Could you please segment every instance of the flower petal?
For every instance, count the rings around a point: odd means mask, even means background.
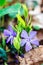
[[[24,38],[28,38],[28,35],[26,31],[24,29],[21,34],[21,37]]]
[[[13,30],[11,26],[9,24],[8,29],[11,33],[13,33]]]
[[[26,52],[30,51],[32,48],[31,44],[28,42],[27,41],[25,48]]]
[[[16,36],[17,34],[14,30],[13,32],[13,36]]]
[[[11,42],[12,37],[11,35],[7,40],[6,42],[7,44],[10,40]]]
[[[31,31],[29,35],[30,39],[34,38],[34,36],[38,33],[35,31]]]
[[[39,46],[39,41],[36,39],[32,40],[31,39],[31,44],[33,44],[37,46]]]
[[[21,39],[21,46],[24,46],[26,44],[26,40],[25,39]]]
[[[10,25],[9,24],[8,29],[12,34],[14,36],[16,36],[16,32],[14,31]]]
[[[11,38],[11,46],[13,42],[13,38]]]
[[[5,29],[4,32],[5,37],[6,36],[10,36],[11,34],[11,32]]]

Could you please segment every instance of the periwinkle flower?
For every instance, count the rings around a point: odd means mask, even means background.
[[[38,39],[35,38],[35,37],[37,33],[36,31],[31,31],[29,34],[28,36],[28,34],[24,29],[21,34],[21,39],[22,37],[21,42],[21,46],[24,46],[25,44],[25,48],[26,52],[30,51],[32,49],[32,45],[34,45],[39,46],[39,42]]]
[[[7,44],[10,40],[11,45],[13,42],[13,38],[16,36],[16,32],[14,31],[10,25],[7,27],[9,28],[4,30],[4,35],[8,37],[8,38],[6,42]]]

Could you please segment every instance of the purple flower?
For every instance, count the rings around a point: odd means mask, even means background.
[[[4,35],[8,37],[7,41],[6,42],[7,44],[10,40],[11,45],[13,43],[13,39],[16,35],[16,33],[9,24],[8,29],[9,30],[5,29],[4,31]]]
[[[25,44],[25,48],[26,52],[27,52],[32,49],[32,45],[34,45],[39,46],[39,42],[35,37],[37,33],[36,31],[31,31],[29,34],[28,36],[28,34],[24,29],[21,34],[21,39],[22,37],[21,42],[21,46],[24,46]]]

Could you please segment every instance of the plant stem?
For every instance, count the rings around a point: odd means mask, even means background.
[[[5,61],[4,64],[4,65],[8,65]]]

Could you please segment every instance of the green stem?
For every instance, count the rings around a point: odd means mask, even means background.
[[[4,64],[4,65],[8,65],[5,61]]]
[[[6,51],[7,53],[10,52],[10,49]]]
[[[12,25],[13,30],[15,30],[17,32],[16,28],[13,26]]]
[[[32,20],[32,16],[30,16],[30,21],[29,19],[28,25],[30,25]]]

